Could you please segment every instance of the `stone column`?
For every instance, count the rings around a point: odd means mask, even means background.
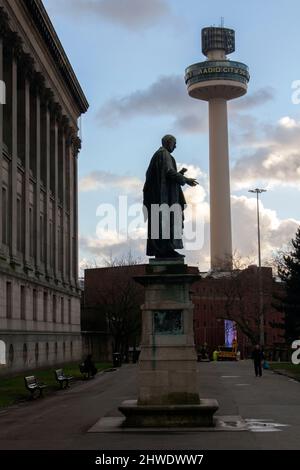
[[[66,226],[66,214],[67,206],[66,208],[67,203],[66,198],[66,130],[69,120],[64,116],[61,123],[62,127],[62,153],[60,157],[62,160],[62,175],[63,173],[62,182],[62,224],[61,222],[62,238],[62,281],[64,285],[66,282],[66,238],[65,234]]]
[[[73,167],[73,182],[74,186],[73,193],[73,222],[74,226],[73,231],[73,273],[76,288],[78,288],[78,155],[81,148],[81,140],[77,136],[73,143],[74,150]]]
[[[3,154],[3,124],[4,126],[3,117],[3,113],[4,99],[6,102],[6,85],[4,82],[4,72],[3,65],[4,57],[3,59],[4,47],[4,40],[7,39],[8,31],[8,23],[9,19],[7,14],[1,6],[0,8],[0,78],[1,82],[0,99],[3,102],[0,102],[0,258],[6,258],[2,248],[2,209],[2,192]]]
[[[61,117],[61,109],[59,105],[55,103],[54,110],[54,170],[54,179],[55,177],[54,186],[54,278],[56,281],[61,280],[59,274],[59,263],[58,259],[59,253],[58,227],[58,203],[59,199],[58,186],[59,183],[58,178],[58,153],[59,155],[58,147],[59,143],[58,142],[58,127]]]
[[[23,125],[25,129],[24,135],[25,137],[25,149],[24,156],[25,154],[24,192],[24,205],[25,209],[24,226],[24,267],[27,271],[31,271],[33,269],[31,261],[30,250],[31,237],[34,233],[31,233],[29,213],[30,173],[30,99],[30,83],[29,79],[32,74],[32,59],[26,55],[22,61],[22,65],[24,69],[24,90],[25,118]]]
[[[3,208],[2,203],[2,182],[3,160],[3,106],[6,105],[2,102],[0,102],[0,258],[2,251],[2,212]],[[1,88],[0,93],[0,99],[4,99],[5,88],[3,72],[3,39],[0,35],[0,84]]]
[[[11,140],[12,144],[11,149],[10,184],[10,209],[11,207],[10,215],[10,236],[11,240],[10,249],[10,260],[12,265],[19,265],[20,261],[17,255],[17,177],[17,156],[18,151],[17,132],[18,132],[17,125],[17,105],[18,101],[17,92],[17,57],[19,56],[21,47],[16,36],[13,39],[12,61],[11,64],[11,99],[12,117]]]
[[[39,76],[35,75],[36,109],[36,193],[35,228],[36,235],[35,254],[35,269],[38,276],[41,274],[41,260],[40,256],[41,250],[40,243],[41,245],[41,237],[40,214],[40,209],[41,175],[41,107],[40,90],[40,86]]]
[[[69,168],[69,191],[68,195],[69,217],[69,228],[68,226],[69,234],[68,252],[69,268],[69,280],[70,286],[74,287],[73,264],[73,231],[74,227],[73,220],[73,210],[74,206],[73,201],[73,186],[74,188],[73,179],[73,154],[72,135],[70,134],[68,138],[67,156],[68,160]]]
[[[73,235],[74,249],[74,253],[73,266],[74,274],[75,286],[78,287],[78,152],[75,147],[74,161],[73,159],[74,167],[74,214],[74,231]]]
[[[46,169],[46,180],[45,184],[46,188],[45,220],[44,223],[46,228],[45,233],[45,273],[48,280],[52,277],[52,272],[50,260],[50,238],[49,227],[50,205],[50,140],[50,135],[51,131],[50,122],[50,107],[53,94],[52,94],[51,90],[47,89],[46,88],[44,96],[44,106],[43,111],[45,114],[46,129],[45,136],[45,146],[44,153]]]

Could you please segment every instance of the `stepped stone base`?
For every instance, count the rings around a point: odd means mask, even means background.
[[[123,427],[203,427],[213,427],[214,425],[213,415],[219,409],[218,402],[214,399],[200,399],[200,404],[192,405],[139,405],[137,400],[128,400],[123,402],[119,409],[126,417]]]

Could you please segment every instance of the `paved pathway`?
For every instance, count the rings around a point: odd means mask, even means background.
[[[221,449],[300,449],[300,383],[266,370],[262,378],[254,377],[251,361],[242,361],[238,363],[223,362],[219,363],[199,363],[200,396],[204,397],[216,398],[221,406],[217,415],[240,415],[251,424],[253,431],[239,432],[213,432],[171,433],[166,430],[161,432],[117,433],[86,433],[103,416],[120,416],[117,407],[123,400],[137,398],[136,377],[137,367],[133,365],[125,365],[117,371],[99,375],[93,380],[74,385],[68,390],[58,392],[54,395],[0,411],[0,449],[91,449],[95,450],[108,449],[194,449],[198,450]],[[275,427],[279,424],[284,426]]]

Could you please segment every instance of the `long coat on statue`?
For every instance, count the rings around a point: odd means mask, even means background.
[[[186,202],[184,196],[181,186],[186,185],[186,179],[183,174],[177,171],[176,161],[167,149],[162,147],[153,155],[146,174],[146,179],[143,191],[144,199],[143,203],[146,210],[146,218],[148,218],[148,229],[147,252],[147,256],[168,257],[168,253],[174,250],[183,248],[182,238],[183,220],[184,220],[183,213]],[[151,207],[153,204],[158,205],[165,204],[170,207],[177,204],[181,213],[180,224],[179,228],[178,221],[171,211],[171,218],[166,217],[162,211],[158,221],[151,218]],[[153,236],[153,229],[152,225],[156,222],[159,224],[158,237],[151,238],[151,233]],[[167,224],[170,234],[167,240],[165,239],[164,232]],[[180,231],[180,237],[177,236]]]

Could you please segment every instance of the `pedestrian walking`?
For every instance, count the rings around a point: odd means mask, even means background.
[[[264,359],[264,355],[262,350],[259,344],[256,344],[254,349],[252,353],[252,357],[254,364],[254,368],[256,377],[261,377],[262,375],[262,363]]]

